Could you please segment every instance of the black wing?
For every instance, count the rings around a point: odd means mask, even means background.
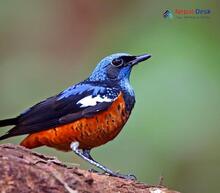
[[[115,88],[104,87],[100,86],[96,86],[89,84],[79,84],[73,86],[62,92],[56,96],[49,98],[44,101],[37,104],[27,110],[18,117],[16,126],[9,131],[3,138],[19,135],[32,133],[63,125],[84,117],[89,117],[101,111],[107,110],[112,103],[118,96],[120,92]]]

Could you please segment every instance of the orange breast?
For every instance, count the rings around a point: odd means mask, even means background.
[[[20,144],[28,148],[33,148],[38,147],[44,145],[48,146],[53,147],[60,150],[66,151],[70,150],[70,143],[74,141],[78,141],[80,145],[80,148],[85,149],[90,149],[101,145],[113,139],[119,133],[126,122],[129,116],[125,109],[125,102],[122,94],[120,94],[117,100],[111,105],[107,111],[101,112],[97,114],[93,117],[86,118],[82,118],[72,123],[57,127],[31,134],[24,139]]]

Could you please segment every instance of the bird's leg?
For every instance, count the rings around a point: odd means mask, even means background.
[[[70,146],[73,152],[91,164],[97,167],[102,170],[106,173],[107,173],[111,176],[112,176],[128,179],[132,180],[136,180],[136,177],[133,175],[126,175],[120,174],[111,170],[108,168],[102,165],[93,159],[90,154],[90,150],[82,150],[78,148],[79,146],[79,142],[72,142]]]

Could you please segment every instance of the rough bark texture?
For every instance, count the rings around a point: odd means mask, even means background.
[[[48,193],[115,193],[153,193],[178,193],[178,192],[169,190],[165,187],[159,186],[152,186],[137,182],[93,173],[76,168],[68,167],[63,164],[55,158],[42,155],[31,151],[23,147],[9,144],[4,145],[0,145],[0,192],[3,193]]]

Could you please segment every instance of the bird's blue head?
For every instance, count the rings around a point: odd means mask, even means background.
[[[125,79],[129,80],[130,74],[132,67],[140,62],[144,61],[151,57],[151,55],[147,54],[145,54],[137,56],[133,56],[129,54],[125,53],[116,53],[118,54],[113,54],[109,56],[106,57],[100,61],[91,75],[90,74],[89,80],[94,81],[106,81],[110,80],[118,81],[125,80]]]

